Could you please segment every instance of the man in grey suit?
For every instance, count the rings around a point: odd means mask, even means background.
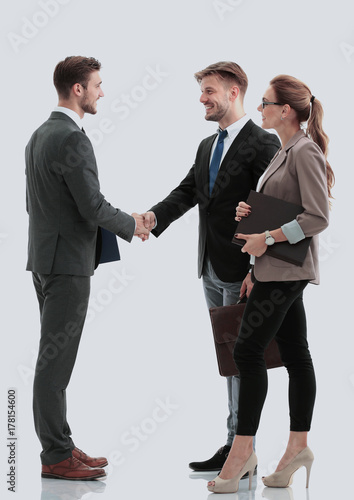
[[[143,224],[142,217],[137,214],[131,216],[107,202],[100,190],[96,161],[91,143],[81,127],[80,122],[85,113],[93,114],[97,113],[97,101],[103,94],[99,72],[101,65],[96,59],[76,56],[67,58],[56,66],[54,73],[54,82],[59,98],[58,107],[53,111],[48,120],[35,131],[26,148],[26,185],[27,209],[29,216],[29,237],[27,270],[31,271],[40,309],[41,335],[34,382],[33,401],[35,428],[43,449],[41,454],[42,477],[77,480],[89,480],[106,476],[103,467],[108,464],[105,457],[94,458],[87,455],[75,446],[66,417],[66,391],[74,365],[87,310],[90,291],[90,279],[99,260],[97,238],[101,227],[130,242],[135,234],[143,240],[148,238],[148,231]]]

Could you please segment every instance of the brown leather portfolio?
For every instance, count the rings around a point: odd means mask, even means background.
[[[265,194],[251,190],[247,202],[251,207],[251,213],[248,217],[244,217],[238,224],[236,229],[236,233],[249,234],[262,233],[267,230],[271,231],[279,228],[283,225],[295,219],[297,215],[304,211],[303,207]],[[312,237],[308,237],[295,244],[291,244],[288,242],[279,242],[267,248],[267,254],[274,257],[298,266],[302,266],[308,250]],[[238,239],[234,237],[232,243],[242,246],[245,244],[245,240]]]
[[[210,315],[214,339],[219,371],[220,375],[225,376],[231,376],[239,374],[233,357],[233,353],[238,334],[245,306],[245,302],[232,305],[210,308]],[[274,368],[283,366],[280,356],[278,346],[274,338],[267,347],[264,356],[267,368]]]

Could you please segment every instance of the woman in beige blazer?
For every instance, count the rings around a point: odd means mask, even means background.
[[[289,373],[290,434],[287,448],[274,473],[262,479],[265,485],[275,487],[288,487],[294,473],[301,465],[307,468],[307,486],[314,456],[307,445],[307,434],[310,429],[316,390],[315,375],[307,341],[306,320],[303,304],[303,291],[309,282],[319,284],[318,261],[318,234],[328,226],[329,212],[329,200],[334,182],[333,172],[327,160],[328,138],[322,128],[323,110],[321,104],[303,82],[286,75],[280,75],[271,81],[258,109],[262,114],[262,128],[276,130],[282,142],[282,146],[259,181],[257,190],[280,199],[302,205],[304,211],[293,220],[279,228],[260,234],[246,235],[239,233],[238,237],[247,241],[242,250],[251,255],[254,279],[249,274],[244,281],[240,294],[247,292],[248,299],[234,354],[235,361],[240,372],[240,389],[237,433],[227,460],[219,476],[207,484],[210,491],[225,493],[237,491],[240,478],[249,471],[249,488],[257,460],[253,448],[253,437],[256,433],[267,391],[267,372],[264,360],[264,350],[273,337],[277,341],[283,362]],[[313,237],[303,265],[299,267],[269,256],[266,252],[268,246],[284,241],[295,244],[306,237]],[[252,207],[241,201],[236,210],[236,221],[250,214]],[[306,133],[300,126],[307,121]]]

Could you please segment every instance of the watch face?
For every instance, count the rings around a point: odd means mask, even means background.
[[[275,242],[275,240],[271,235],[267,237],[266,240],[266,244],[269,246],[274,244]]]
[[[274,244],[275,242],[275,240],[270,233],[269,229],[268,231],[267,229],[265,232],[265,243],[269,246]]]

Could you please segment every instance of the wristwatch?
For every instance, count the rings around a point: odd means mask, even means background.
[[[269,246],[273,245],[275,243],[275,239],[271,235],[269,230],[266,230],[265,233],[265,243]]]

